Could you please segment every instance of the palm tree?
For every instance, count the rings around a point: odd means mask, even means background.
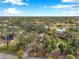
[[[14,39],[14,34],[10,34],[6,36],[5,39],[7,43],[7,49],[9,46],[9,42]]]

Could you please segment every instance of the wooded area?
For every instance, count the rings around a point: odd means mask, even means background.
[[[18,54],[16,53],[20,50],[27,51],[28,54],[29,52],[29,56],[34,57],[48,57],[48,59],[54,59],[52,58],[57,59],[79,59],[79,17],[0,17],[0,52],[14,54]],[[2,45],[3,44],[5,45]]]

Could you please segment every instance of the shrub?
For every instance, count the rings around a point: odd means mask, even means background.
[[[56,59],[54,58],[49,56],[47,59]]]
[[[78,59],[73,55],[67,55],[67,59]]]
[[[24,51],[23,50],[19,50],[17,53],[17,55],[19,59],[23,59],[24,55]]]

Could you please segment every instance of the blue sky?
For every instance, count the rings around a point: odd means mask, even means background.
[[[0,16],[79,16],[79,0],[0,0]]]

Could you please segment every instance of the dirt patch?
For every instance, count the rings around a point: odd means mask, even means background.
[[[38,50],[34,51],[30,51],[29,54],[30,57],[46,57],[46,54],[47,52],[43,50]]]

